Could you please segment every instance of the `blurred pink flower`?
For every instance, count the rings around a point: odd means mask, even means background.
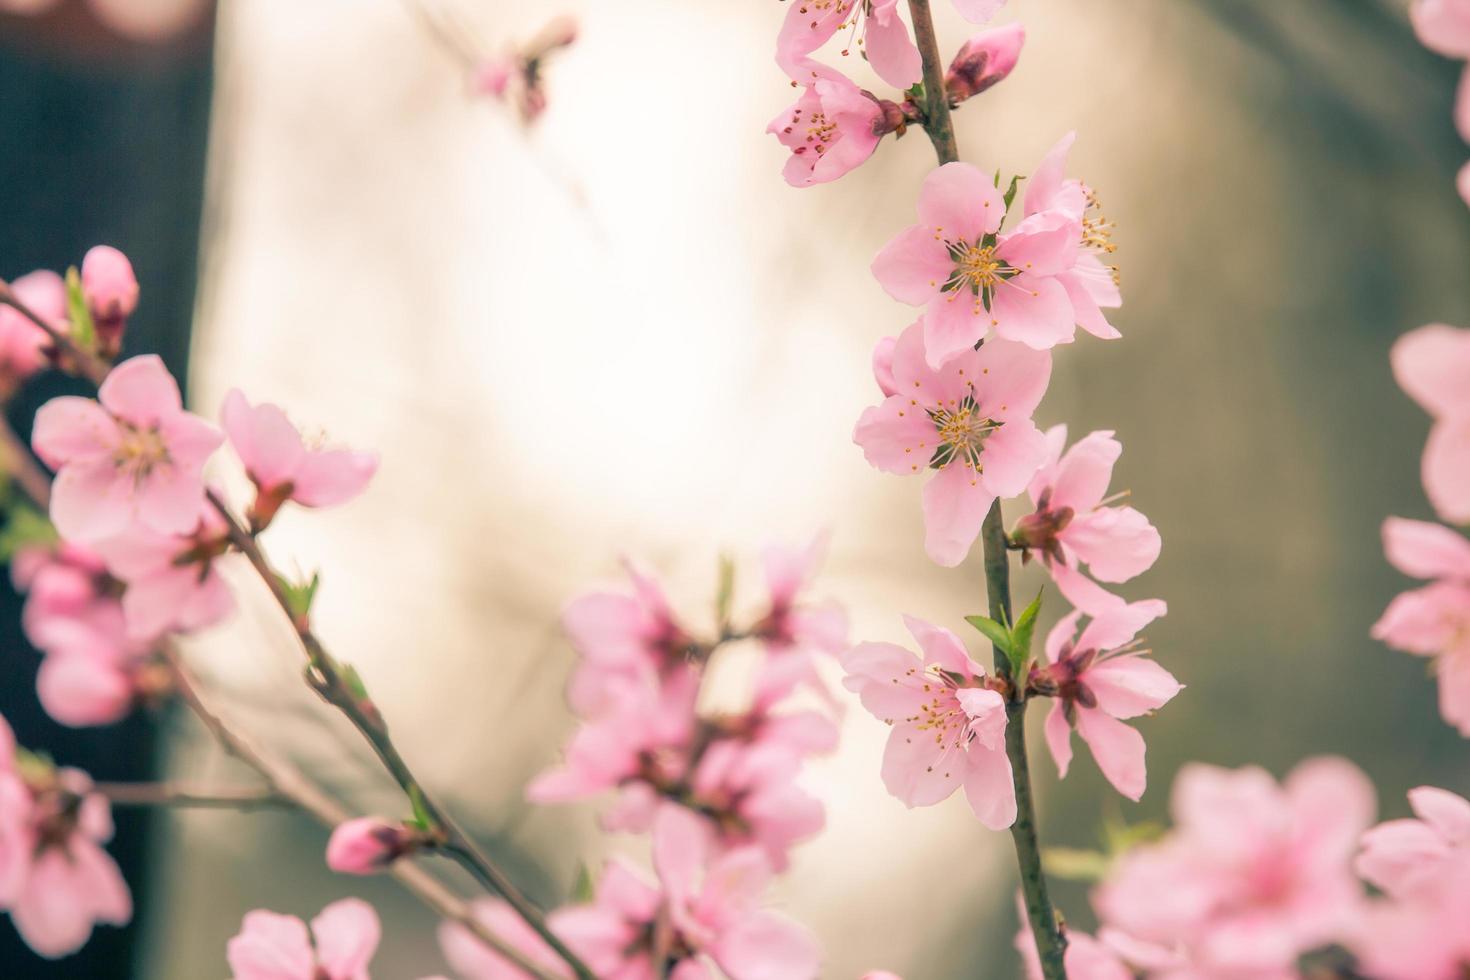
[[[531,980],[530,975],[490,948],[461,924],[447,921],[440,925],[438,932],[439,943],[446,959],[457,976],[464,980]],[[554,976],[571,978],[571,972],[565,963],[546,943],[509,905],[499,898],[486,898],[475,901],[472,907],[475,918],[492,933],[535,964]]]
[[[257,526],[265,526],[287,499],[310,508],[337,506],[360,494],[378,469],[378,454],[308,444],[280,408],[268,402],[253,406],[237,388],[226,394],[221,410],[221,422],[230,442],[241,459],[258,492],[251,514]]]
[[[111,370],[99,389],[99,401],[71,396],[53,398],[37,412],[32,440],[36,453],[57,472],[51,503],[51,517],[62,537],[89,543],[137,526],[160,534],[187,534],[195,527],[204,494],[202,466],[223,439],[211,424],[183,410],[178,386],[157,355],[146,355],[129,359]]]
[[[1049,569],[1056,563],[1074,567],[1086,564],[1093,577],[1109,583],[1125,582],[1153,566],[1161,551],[1161,536],[1142,513],[1129,506],[1109,506],[1105,495],[1122,448],[1110,431],[1092,432],[1063,453],[1067,434],[1066,425],[1057,425],[1045,432],[1049,458],[1027,487],[1036,511],[1018,521],[1011,538],[1024,546],[1023,557],[1035,552]]]
[[[195,525],[188,534],[162,534],[138,526],[92,544],[93,549],[102,557],[112,575],[127,585],[121,600],[129,637],[148,642],[166,632],[194,632],[216,624],[229,615],[236,606],[228,584],[219,574],[216,565],[229,546],[223,519],[208,505],[195,503]]]
[[[115,354],[120,347],[127,320],[136,309],[139,296],[139,287],[130,262],[122,252],[110,246],[101,245],[92,247],[85,255],[80,273],[82,289],[96,328],[100,350],[107,355]]]
[[[1412,24],[1422,44],[1441,54],[1458,59],[1470,59],[1470,3],[1465,0],[1415,0],[1409,11]]]
[[[1007,234],[996,237],[1006,212],[1005,197],[990,178],[972,164],[948,163],[931,172],[924,182],[918,201],[919,223],[906,228],[880,251],[872,263],[872,272],[889,295],[902,303],[925,306],[924,339],[929,364],[936,369],[953,357],[977,345],[993,327],[995,335],[1043,351],[1073,338],[1075,317],[1066,291],[1056,276],[1076,266],[1080,234],[1076,218],[1055,210],[1032,215]]]
[[[227,942],[226,957],[235,980],[368,980],[368,965],[379,943],[381,930],[377,914],[368,903],[349,897],[328,905],[311,922],[310,933],[302,919],[261,909],[246,913],[240,932]]]
[[[1400,386],[1435,420],[1422,458],[1422,478],[1427,496],[1441,518],[1454,524],[1470,524],[1470,330],[1433,323],[1400,336],[1391,349],[1392,370]]]
[[[31,376],[47,362],[45,350],[51,345],[47,334],[29,319],[9,306],[0,306],[0,377],[8,388]],[[37,270],[14,280],[10,285],[15,297],[60,333],[68,331],[66,289],[60,275],[48,270]]]
[[[1002,695],[986,686],[985,670],[973,662],[957,637],[949,631],[908,616],[904,621],[923,652],[922,659],[904,648],[889,643],[861,643],[842,656],[846,687],[858,694],[866,710],[892,727],[884,754],[881,776],[889,792],[910,807],[938,804],[962,785],[975,815],[990,829],[1007,829],[1015,820],[1016,808],[1011,765],[1005,751],[1006,708]]]
[[[1209,980],[1243,977],[1290,977],[1300,954],[1345,940],[1353,934],[1363,903],[1363,892],[1350,867],[1358,837],[1372,820],[1375,807],[1373,786],[1359,770],[1344,759],[1326,757],[1304,760],[1279,786],[1266,771],[1253,767],[1231,770],[1195,763],[1186,766],[1176,779],[1171,804],[1175,828],[1159,842],[1135,847],[1120,858],[1092,898],[1101,922],[1139,940],[1178,951],[1190,965],[1184,975]]]
[[[1092,751],[1101,772],[1120,793],[1135,801],[1141,798],[1146,782],[1144,741],[1139,732],[1121,721],[1144,715],[1164,705],[1183,688],[1173,676],[1133,646],[1137,632],[1167,610],[1161,599],[1127,603],[1120,601],[1111,608],[1092,617],[1079,637],[1076,630],[1082,614],[1077,610],[1062,619],[1049,633],[1044,647],[1047,666],[1033,665],[1030,684],[1056,698],[1045,724],[1046,740],[1062,777],[1066,775],[1072,755],[1070,738],[1073,725]]]
[[[776,62],[789,77],[802,84],[809,84],[814,72],[810,56],[839,32],[850,31],[857,34],[867,59],[881,79],[896,88],[905,89],[919,81],[922,74],[921,58],[899,14],[899,0],[792,0],[777,40]]]
[[[1426,786],[1409,790],[1408,799],[1417,818],[1388,821],[1370,829],[1361,838],[1361,851],[1355,863],[1358,873],[1377,888],[1396,898],[1431,896],[1454,878],[1470,874],[1470,802],[1446,790]]]
[[[803,187],[835,180],[859,166],[872,155],[884,135],[895,130],[905,120],[895,104],[888,103],[897,117],[891,120],[884,105],[838,72],[822,67],[819,75],[805,84],[798,100],[770,122],[766,130],[791,151],[782,174],[790,186]]]
[[[380,817],[365,816],[346,821],[336,826],[329,838],[325,855],[327,866],[334,871],[347,874],[366,875],[382,871],[414,847],[421,838],[416,832],[399,821],[390,821]]]
[[[872,356],[872,368],[875,382],[884,397],[893,396],[898,390],[893,375],[893,359],[897,344],[897,337],[883,337],[875,345]]]
[[[1045,460],[1047,443],[1030,418],[1046,390],[1051,368],[1050,354],[998,339],[987,342],[977,351],[965,349],[937,370],[926,357],[923,326],[918,322],[905,329],[893,350],[892,373],[898,393],[863,411],[852,436],[871,465],[890,473],[907,476],[929,468],[937,471],[924,489],[925,547],[931,559],[945,566],[958,565],[968,553],[995,498],[1020,494]]]
[[[958,103],[983,92],[1006,78],[1014,69],[1018,62],[1025,38],[1025,30],[1019,22],[988,29],[969,38],[955,55],[945,75],[945,91],[952,103]]]
[[[1435,580],[1429,585],[1397,595],[1372,628],[1372,636],[1396,649],[1416,655],[1434,657],[1442,717],[1466,737],[1470,737],[1470,543],[1458,532],[1436,524],[1390,517],[1382,525],[1387,560],[1406,575]]]

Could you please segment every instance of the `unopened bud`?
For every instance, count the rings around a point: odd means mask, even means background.
[[[986,30],[971,37],[961,48],[953,60],[945,77],[945,87],[951,104],[955,105],[993,86],[1009,75],[1017,63],[1025,38],[1024,29],[1019,22]]]
[[[890,100],[880,99],[864,89],[862,94],[866,96],[876,104],[879,110],[873,121],[872,131],[874,136],[881,136],[891,133],[903,134],[909,121],[904,109],[898,104]]]
[[[114,356],[119,349],[127,318],[136,310],[139,288],[130,262],[122,252],[110,246],[101,245],[91,248],[84,258],[81,270],[82,288],[96,328],[100,352],[105,356]]]
[[[331,870],[344,874],[367,875],[382,871],[398,858],[422,846],[426,841],[423,833],[415,828],[376,817],[361,817],[339,824],[332,833],[326,849],[326,863]]]

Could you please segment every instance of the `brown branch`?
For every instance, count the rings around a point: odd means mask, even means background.
[[[122,782],[102,782],[93,784],[92,790],[108,799],[112,805],[127,807],[157,807],[248,810],[266,808],[295,807],[295,801],[269,788],[233,788],[221,789],[197,787],[167,782],[138,783]]]

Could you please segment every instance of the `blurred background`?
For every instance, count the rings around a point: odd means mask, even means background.
[[[779,178],[783,152],[762,129],[793,97],[771,56],[784,5],[723,0],[569,0],[553,9],[499,0],[422,0],[486,53],[534,34],[551,13],[575,13],[582,36],[550,69],[548,113],[529,134],[501,106],[472,96],[461,64],[403,0],[237,0],[218,5],[68,0],[37,16],[0,18],[0,276],[76,262],[88,244],[106,240],[134,257],[144,294],[129,350],[165,350],[206,416],[233,385],[384,459],[371,493],[341,512],[283,515],[267,541],[285,567],[324,572],[316,613],[321,632],[360,669],[409,757],[541,900],[562,900],[581,864],[638,844],[596,834],[590,807],[529,812],[520,793],[572,729],[560,692],[573,658],[556,625],[560,603],[586,587],[615,582],[624,552],[655,567],[691,619],[707,610],[719,552],[742,558],[744,597],[759,601],[758,546],[834,532],[819,592],[847,603],[856,638],[904,640],[901,612],[953,626],[984,605],[980,562],[947,572],[924,558],[917,483],[878,475],[849,441],[853,421],[877,396],[867,367],[872,343],[912,320],[867,274],[871,254],[911,218],[916,188],[934,157],[916,131],[838,183],[797,192]],[[1470,790],[1464,743],[1438,717],[1422,661],[1382,649],[1367,630],[1402,582],[1382,559],[1377,527],[1388,513],[1428,518],[1417,469],[1428,421],[1392,383],[1386,353],[1395,336],[1428,320],[1470,323],[1464,276],[1470,221],[1451,181],[1466,152],[1449,121],[1458,68],[1419,47],[1398,1],[1012,0],[1001,18],[1025,23],[1029,39],[1015,74],[957,114],[964,159],[1024,174],[1063,131],[1079,130],[1070,170],[1096,187],[1119,231],[1124,340],[1062,348],[1038,423],[1116,430],[1126,448],[1114,480],[1163,532],[1164,557],[1124,594],[1167,598],[1171,614],[1148,631],[1159,660],[1190,686],[1167,711],[1139,725],[1149,741],[1150,792],[1135,806],[1108,789],[1085,754],[1065,783],[1033,752],[1047,844],[1094,847],[1103,821],[1163,818],[1174,771],[1189,759],[1283,771],[1309,754],[1345,753],[1374,777],[1386,817],[1404,813],[1403,791],[1422,782]],[[882,966],[909,977],[1016,976],[1011,842],[978,826],[962,800],[911,813],[884,792],[877,771],[885,727],[852,709],[839,754],[814,765],[807,785],[828,803],[828,833],[799,851],[775,898],[824,937],[830,978]],[[386,922],[375,975],[416,976],[443,970],[429,915],[388,881],[335,878],[320,863],[324,834],[290,814],[126,814],[119,851],[141,904],[132,928],[101,931],[83,955],[51,966],[15,950],[9,923],[0,925],[0,973],[27,977],[222,977],[224,944],[254,906],[307,916],[351,893],[374,901]],[[232,714],[366,809],[399,813],[398,795],[302,687],[287,638],[246,581],[243,612],[189,650]],[[237,771],[181,719],[64,736],[37,717],[13,601],[3,621],[17,676],[0,705],[22,738],[109,779],[156,770],[226,780]],[[946,4],[936,4],[942,48],[954,50],[969,30]],[[1090,923],[1081,885],[1056,896],[1070,922]],[[47,391],[15,408],[22,422]]]

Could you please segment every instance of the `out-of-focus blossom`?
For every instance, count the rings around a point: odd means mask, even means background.
[[[1091,618],[1079,637],[1076,630],[1082,613],[1075,611],[1062,619],[1051,631],[1045,643],[1046,666],[1033,665],[1029,686],[1056,699],[1045,724],[1046,739],[1061,775],[1065,777],[1071,758],[1070,735],[1074,725],[1091,750],[1100,770],[1118,791],[1136,802],[1146,787],[1144,738],[1135,730],[1121,721],[1149,713],[1171,700],[1182,688],[1170,673],[1133,646],[1138,631],[1167,610],[1160,599],[1117,604]]]
[[[1036,511],[1018,521],[1011,536],[1013,543],[1022,547],[1023,559],[1037,554],[1049,569],[1059,564],[1074,568],[1085,564],[1097,580],[1113,583],[1127,581],[1151,567],[1160,555],[1161,537],[1143,514],[1129,506],[1111,506],[1105,497],[1114,466],[1123,448],[1109,431],[1092,432],[1063,453],[1067,434],[1066,425],[1057,425],[1046,431],[1048,458],[1027,489]]]
[[[55,959],[76,951],[88,940],[95,924],[125,925],[132,916],[131,895],[116,865],[101,845],[112,837],[113,828],[108,800],[92,792],[92,783],[84,773],[70,768],[54,769],[38,760],[28,767],[17,766],[15,739],[7,723],[0,717],[0,909],[7,911],[23,940],[40,955]]]
[[[310,928],[299,918],[261,909],[246,913],[240,932],[228,941],[225,954],[235,980],[368,980],[367,967],[378,946],[381,930],[377,914],[370,905],[358,899],[348,898],[329,904],[312,920]]]
[[[331,834],[326,850],[326,863],[331,870],[341,873],[359,875],[371,874],[384,870],[396,860],[415,849],[424,840],[421,832],[398,821],[369,816],[352,819],[338,825]]]
[[[1256,766],[1233,770],[1200,764],[1186,766],[1176,779],[1171,804],[1175,829],[1159,842],[1138,846],[1123,855],[1092,897],[1101,922],[1136,939],[1178,952],[1190,966],[1183,976],[1223,980],[1238,977],[1289,977],[1300,955],[1351,937],[1363,907],[1363,889],[1351,872],[1351,859],[1361,832],[1372,822],[1375,806],[1373,786],[1359,770],[1341,758],[1316,758],[1298,764],[1282,786]]]
[[[135,311],[139,296],[139,287],[130,262],[122,252],[110,246],[101,245],[91,248],[84,257],[80,274],[82,290],[95,326],[99,352],[106,357],[114,356],[120,348],[128,317]]]
[[[309,444],[277,405],[266,403],[252,406],[238,389],[233,389],[225,396],[220,415],[222,426],[258,492],[251,510],[251,520],[258,529],[268,524],[280,507],[288,500],[309,508],[328,507],[345,503],[360,494],[377,470],[378,454]]]
[[[922,61],[899,14],[899,0],[792,0],[777,40],[776,62],[791,79],[802,84],[810,84],[817,69],[810,56],[841,31],[857,34],[866,57],[881,79],[899,89],[906,89],[921,79]]]
[[[51,500],[51,517],[62,537],[87,544],[137,526],[161,534],[188,534],[195,528],[204,494],[202,467],[224,438],[211,424],[183,410],[179,387],[157,356],[145,355],[127,360],[112,370],[99,388],[99,401],[69,395],[50,400],[37,412],[32,440],[36,453],[57,472]]]
[[[572,45],[578,36],[577,22],[569,16],[559,16],[550,21],[535,38],[523,45],[479,60],[470,70],[470,85],[475,92],[506,102],[514,107],[523,125],[530,125],[540,117],[547,107],[544,73],[546,59],[557,51]]]
[[[234,611],[233,593],[215,566],[229,546],[224,520],[211,506],[195,503],[194,510],[196,524],[188,534],[162,534],[138,526],[92,544],[112,575],[127,584],[121,600],[129,636],[146,641],[167,632],[194,632],[216,624]]]
[[[445,922],[439,927],[438,937],[441,948],[452,969],[461,980],[530,980],[529,975],[479,939],[466,926],[453,922]],[[558,977],[572,977],[569,968],[550,946],[503,900],[496,898],[475,900],[472,907],[475,918],[489,931],[546,972]]]
[[[1385,549],[1389,562],[1409,576],[1433,579],[1432,584],[1397,595],[1371,630],[1373,637],[1397,649],[1420,656],[1435,657],[1441,715],[1463,735],[1470,738],[1470,542],[1453,529],[1430,523],[1391,517],[1382,525]]]
[[[872,155],[884,135],[903,129],[907,121],[901,108],[890,100],[882,100],[862,89],[838,72],[825,68],[806,84],[796,102],[771,121],[767,128],[791,152],[782,174],[791,186],[803,187],[835,180],[859,166]]]
[[[858,694],[866,710],[891,727],[882,765],[882,777],[889,792],[910,807],[932,805],[943,801],[962,785],[975,815],[990,829],[1007,829],[1015,820],[1016,808],[1011,765],[1005,750],[1006,707],[1001,694],[987,686],[985,670],[972,661],[959,639],[951,632],[910,617],[904,621],[923,652],[922,658],[895,644],[861,643],[841,657],[847,676],[845,686]]]
[[[1,390],[12,391],[18,383],[30,377],[46,363],[46,351],[50,344],[47,334],[28,318],[9,306],[0,306],[0,380]],[[64,282],[57,273],[47,270],[38,270],[17,278],[11,284],[11,291],[20,302],[60,333],[68,332],[66,291]]]
[[[1397,339],[1391,351],[1392,370],[1400,386],[1435,420],[1422,457],[1422,479],[1427,496],[1441,518],[1455,524],[1470,524],[1470,330],[1435,323],[1410,332]]]
[[[944,566],[958,565],[968,553],[995,498],[1020,494],[1046,459],[1046,441],[1030,418],[1046,390],[1052,366],[1049,354],[1002,340],[987,341],[978,351],[965,349],[936,370],[925,354],[924,326],[917,322],[903,331],[893,352],[892,371],[897,393],[862,413],[852,436],[871,465],[895,475],[911,475],[928,468],[936,471],[924,490],[925,548],[931,558]]]
[[[1006,78],[1014,69],[1018,62],[1025,38],[1025,30],[1019,22],[982,31],[968,39],[952,60],[945,76],[945,92],[953,106],[988,89]]]

